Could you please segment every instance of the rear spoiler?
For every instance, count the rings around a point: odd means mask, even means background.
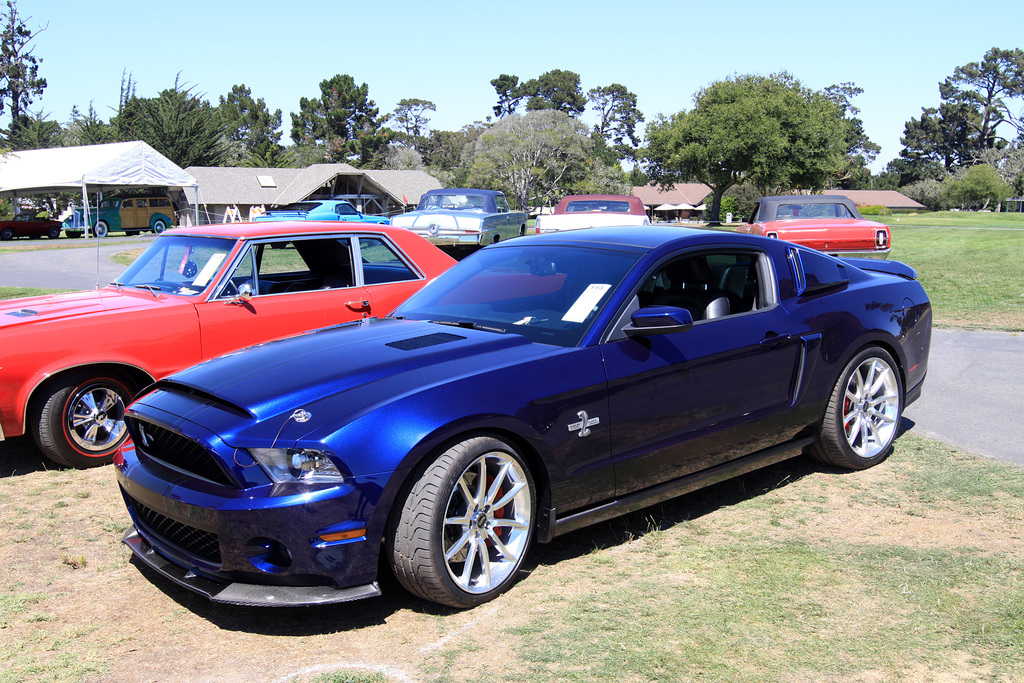
[[[865,258],[854,258],[841,258],[842,261],[847,263],[862,270],[878,272],[898,276],[910,280],[917,280],[917,275],[915,269],[903,263],[896,261]]]

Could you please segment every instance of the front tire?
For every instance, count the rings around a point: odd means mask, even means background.
[[[62,228],[58,227],[53,227],[48,229],[47,235],[49,239],[58,239],[60,236]]]
[[[427,600],[454,607],[465,608],[484,603],[498,596],[512,584],[532,541],[536,500],[535,485],[525,461],[511,445],[492,437],[475,437],[454,445],[431,463],[406,496],[402,508],[392,516],[387,545],[391,566],[397,578],[409,591]]]
[[[110,463],[117,448],[126,438],[128,434],[124,419],[125,409],[132,397],[132,384],[118,373],[96,373],[75,374],[51,387],[52,391],[39,406],[34,418],[34,434],[37,445],[46,456],[58,464],[79,469],[101,466]]]
[[[860,352],[848,363],[835,386],[819,432],[819,438],[810,452],[818,460],[841,467],[852,469],[865,469],[881,462],[888,456],[898,431],[904,405],[903,383],[898,367],[891,355],[881,348],[871,347]]]
[[[14,239],[15,234],[13,229],[9,227],[5,227],[0,230],[0,240],[7,241]]]

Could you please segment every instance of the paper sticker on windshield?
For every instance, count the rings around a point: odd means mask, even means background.
[[[205,287],[216,272],[227,255],[224,253],[214,253],[204,266],[195,279],[192,284],[195,287]]]
[[[563,316],[562,321],[576,323],[582,323],[601,299],[606,292],[611,288],[611,284],[590,284],[578,298],[568,312]]]

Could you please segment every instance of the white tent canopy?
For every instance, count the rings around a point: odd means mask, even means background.
[[[72,191],[103,191],[118,187],[160,186],[197,188],[197,180],[144,142],[134,141],[99,145],[53,148],[13,152],[0,157],[0,196],[5,197]]]

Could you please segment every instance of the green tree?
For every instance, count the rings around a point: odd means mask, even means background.
[[[35,96],[40,96],[47,85],[46,80],[38,76],[38,68],[42,60],[34,55],[33,39],[47,27],[34,31],[30,30],[20,15],[15,0],[7,0],[7,14],[3,18],[3,31],[0,37],[0,113],[7,107],[10,113],[12,124],[18,122],[26,113]]]
[[[996,169],[986,164],[980,164],[964,168],[957,174],[946,179],[943,183],[942,194],[943,198],[948,205],[963,208],[976,208],[985,209],[992,203],[1000,203],[1004,201],[1012,194],[1013,188],[1002,179]]]
[[[282,111],[278,109],[271,113],[263,98],[254,99],[249,88],[243,84],[233,86],[229,94],[220,96],[217,112],[227,143],[227,158],[231,165],[245,165],[251,156],[278,158],[284,151],[280,145],[282,118]]]
[[[320,160],[333,163],[347,162],[359,167],[369,167],[379,160],[391,138],[391,131],[383,127],[389,117],[380,115],[378,108],[368,95],[368,87],[366,83],[357,86],[351,76],[346,74],[335,76],[320,83],[321,97],[312,99],[300,98],[299,113],[291,113],[292,123],[291,138],[296,144],[309,148]]]
[[[521,86],[521,92],[527,99],[526,110],[531,111],[553,109],[575,117],[581,115],[585,110],[587,103],[580,86],[580,76],[574,72],[556,69],[546,72],[538,78],[529,80]]]
[[[473,148],[468,179],[474,186],[502,190],[516,201],[520,208],[546,204],[553,196],[562,194],[588,175],[588,165],[593,163],[592,154],[593,143],[585,125],[561,111],[546,109],[528,112],[524,115],[512,114],[500,120],[482,133]]]
[[[971,121],[977,151],[994,148],[1000,137],[997,131],[1002,124],[1009,123],[1020,131],[1019,118],[1014,115],[1010,101],[1024,97],[1024,50],[1018,49],[1006,50],[993,47],[984,56],[982,62],[972,62],[954,69],[954,73],[940,84],[940,95],[944,102],[965,105],[978,114],[976,119]]]
[[[104,144],[118,141],[115,129],[108,123],[100,119],[91,102],[87,113],[83,115],[76,107],[72,108],[70,120],[64,128],[62,146],[76,146]]]
[[[493,108],[495,117],[502,118],[515,113],[524,96],[518,77],[514,75],[503,74],[490,81],[495,90],[498,97],[497,103]]]
[[[637,107],[637,96],[620,84],[614,83],[608,86],[598,87],[588,90],[588,98],[598,117],[598,121],[594,127],[594,132],[622,159],[636,160],[637,151],[640,141],[636,133],[637,126],[644,121],[644,117]]]
[[[224,145],[221,120],[215,108],[193,91],[195,87],[186,87],[176,79],[173,87],[163,91],[155,98],[140,98],[135,95],[135,87],[130,76],[122,86],[122,94],[118,114],[111,120],[120,140],[142,140],[179,166],[221,166],[228,154]]]
[[[416,98],[401,99],[389,119],[397,124],[398,131],[402,134],[403,141],[408,140],[415,141],[429,134],[429,117],[426,113],[436,111],[436,106],[433,102]]]
[[[744,75],[713,83],[696,93],[694,109],[667,117],[661,116],[648,127],[646,157],[650,177],[664,186],[696,179],[713,189],[710,220],[718,223],[722,197],[729,188],[747,179],[766,195],[792,189],[821,189],[842,166],[846,149],[846,128],[833,101],[822,93],[809,90],[786,72],[771,76]]]
[[[24,112],[17,120],[12,123],[7,136],[7,144],[13,151],[30,150],[58,147],[62,145],[62,131],[60,125],[56,122],[47,120],[42,113],[33,114]]]
[[[836,85],[827,86],[824,91],[825,96],[835,103],[846,130],[845,140],[847,157],[845,165],[839,172],[834,182],[836,186],[846,189],[859,189],[870,183],[870,171],[866,168],[877,156],[881,148],[867,136],[861,119],[856,117],[860,110],[851,102],[855,97],[863,93],[863,90],[850,81]]]
[[[928,210],[937,211],[943,209],[943,184],[937,180],[931,179],[925,179],[910,184],[902,188],[901,191],[904,195],[925,206]]]

